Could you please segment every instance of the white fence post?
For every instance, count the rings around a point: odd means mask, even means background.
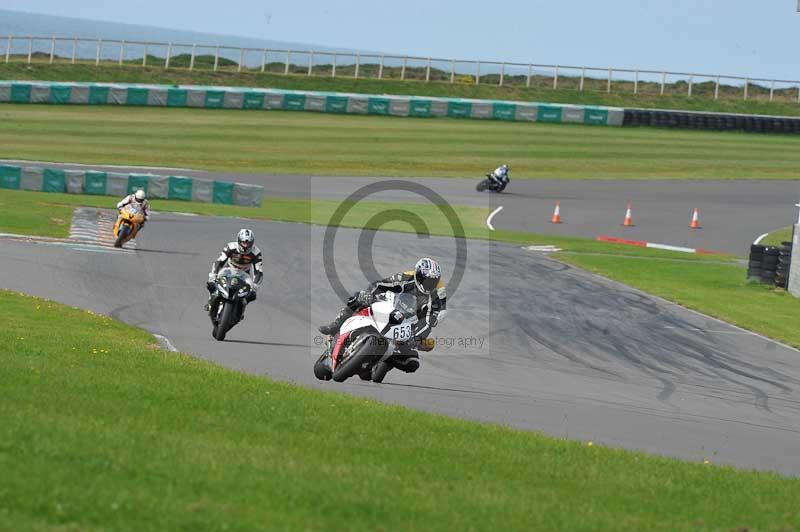
[[[455,60],[454,58],[451,62],[450,80],[450,84],[452,84],[454,83],[455,73]]]
[[[314,50],[310,51],[308,64],[307,75],[311,76],[313,71],[314,51],[312,51]]]
[[[476,64],[476,73],[475,82],[477,86],[480,82],[480,68],[481,64],[480,61],[477,61]]]
[[[13,37],[10,33],[8,37],[7,44],[5,58],[5,62],[8,63],[10,59],[10,53],[12,46]]]
[[[584,90],[585,76],[586,66],[582,67],[579,85],[579,91],[581,92]]]
[[[217,71],[219,62],[219,57],[220,47],[221,46],[217,45],[215,51],[215,56],[214,60],[213,71]]]
[[[407,66],[407,61],[408,57],[404,56],[402,65],[401,70],[401,78],[399,79],[404,80],[405,78],[405,74]],[[379,72],[380,73],[382,72],[382,68]],[[380,80],[380,76],[379,74],[379,78]]]
[[[170,64],[170,60],[172,49],[172,43],[170,42],[169,41],[168,45],[166,57],[165,62],[165,69],[168,69]]]
[[[244,58],[245,50],[244,48],[240,48],[240,57],[237,69],[237,72],[241,72],[243,63],[244,63]]]
[[[431,59],[430,56],[427,60],[426,71],[426,77],[425,81],[428,82],[430,81],[431,61]]]
[[[73,44],[72,51],[71,64],[75,64],[76,60],[77,46],[77,37],[73,37]]]
[[[51,40],[51,46],[50,51],[49,62],[51,65],[54,61],[55,45],[55,36],[53,36]]]
[[[96,47],[96,51],[95,66],[99,66],[101,53],[102,43],[102,39],[98,38]]]
[[[798,102],[800,102],[800,86],[798,86]]]
[[[745,78],[744,91],[744,100],[747,100],[748,98],[748,92],[749,78]]]
[[[122,66],[124,58],[125,40],[122,40],[121,43],[119,56],[118,61],[118,65]]]
[[[559,68],[558,64],[555,67],[553,83],[553,90],[557,90],[558,86]]]
[[[638,94],[639,75],[639,71],[638,68],[635,72],[634,87],[634,93],[635,95]]]
[[[611,87],[612,81],[613,71],[611,67],[609,67],[608,72],[607,90],[607,94],[611,92]]]
[[[331,77],[336,77],[336,72],[337,54],[335,53],[333,54],[332,63],[332,72]]]
[[[501,64],[501,69],[499,81],[499,86],[503,86],[504,82],[505,72],[505,62],[504,62],[502,63]]]
[[[660,88],[660,96],[663,96],[665,91],[666,72],[662,71],[661,83]]]
[[[360,65],[360,52],[356,52],[356,59],[354,73],[354,79],[358,79],[359,75]]]
[[[714,99],[717,100],[719,96],[720,80],[720,76],[717,76],[716,79],[715,84]]]
[[[526,87],[530,89],[531,83],[533,65],[529,63],[528,68],[526,83]]]
[[[287,56],[286,60],[285,67],[284,75],[288,75],[290,70],[290,66],[291,50],[287,50]]]
[[[192,46],[191,54],[190,55],[190,60],[189,69],[191,72],[194,68],[196,53],[196,44],[195,42]]]
[[[144,67],[146,67],[148,51],[148,43],[145,43],[144,48],[143,60],[142,65]]]
[[[260,71],[262,73],[266,72],[265,71],[267,55],[267,49],[263,49],[262,55],[262,59]]]
[[[384,64],[385,56],[382,54],[380,59],[378,77],[379,81],[383,76]],[[405,68],[405,62],[404,65],[403,72],[404,74]]]
[[[690,97],[692,96],[693,82],[693,74],[690,74],[688,80],[688,89],[687,96]]]
[[[770,92],[769,101],[772,102],[773,100],[774,94],[775,80],[772,80],[771,83],[770,88]]]
[[[32,36],[29,39],[28,53],[27,56],[27,62],[29,65],[32,61],[33,40]]]

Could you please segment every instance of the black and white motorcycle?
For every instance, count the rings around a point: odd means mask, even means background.
[[[230,267],[225,267],[219,271],[215,280],[216,292],[215,296],[218,296],[218,303],[209,310],[209,316],[213,325],[212,334],[215,339],[219,341],[225,340],[226,333],[243,319],[248,296],[255,290],[250,276],[244,271]]]
[[[484,179],[477,184],[476,189],[479,192],[487,190],[498,193],[502,192],[507,186],[510,180],[507,175],[503,178],[496,177],[491,173],[487,173]]]
[[[391,368],[388,360],[403,348],[408,349],[404,343],[412,340],[415,327],[418,321],[415,296],[406,293],[387,292],[379,295],[371,305],[357,312],[343,323],[338,333],[328,340],[325,351],[314,364],[314,375],[321,380],[332,380],[342,382],[355,375],[359,375],[362,379],[380,383]]]

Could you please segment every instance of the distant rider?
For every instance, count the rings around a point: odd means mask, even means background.
[[[245,300],[245,304],[256,300],[256,291],[263,278],[263,267],[262,254],[259,248],[254,245],[255,240],[253,231],[244,227],[238,232],[237,241],[231,242],[226,245],[217,259],[213,262],[211,271],[208,275],[207,286],[209,293],[209,299],[204,308],[207,312],[218,303],[218,298],[216,288],[216,280],[218,272],[224,267],[229,266],[246,272],[252,276],[253,282],[253,288]]]
[[[348,300],[347,304],[330,324],[319,327],[321,334],[330,335],[337,333],[342,324],[357,311],[371,305],[377,295],[390,291],[397,293],[410,293],[416,297],[418,322],[412,340],[406,343],[400,354],[391,358],[392,366],[411,374],[419,368],[419,355],[412,349],[430,350],[429,342],[423,342],[446,313],[446,290],[441,278],[442,274],[440,265],[431,258],[422,258],[416,264],[414,270],[399,273],[370,284],[367,290],[356,293]]]
[[[124,198],[117,204],[117,208],[120,213],[125,206],[132,204],[142,209],[144,216],[144,220],[137,229],[137,231],[142,229],[149,218],[149,202],[146,198],[144,190],[140,189],[135,191],[135,193],[129,195]]]
[[[508,166],[506,164],[502,164],[491,173],[486,176],[493,181],[497,186],[497,191],[502,192],[506,187],[510,181],[510,178],[508,174],[509,170]]]

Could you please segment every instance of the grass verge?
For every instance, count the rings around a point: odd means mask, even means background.
[[[592,126],[447,119],[403,119],[392,117],[338,115],[281,111],[256,112],[229,110],[138,108],[103,106],[57,106],[22,104],[0,105],[0,157],[64,162],[197,168],[203,170],[280,174],[457,177],[479,177],[502,161],[511,166],[513,178],[614,179],[796,179],[800,158],[800,138],[792,136],[638,128],[615,128]]]
[[[794,116],[800,115],[800,107],[796,102],[796,92],[776,91],[776,102],[767,102],[769,88],[750,86],[751,100],[743,101],[741,91],[721,91],[719,100],[713,100],[713,85],[696,84],[693,98],[686,97],[686,83],[666,85],[666,96],[659,96],[660,86],[641,82],[639,95],[633,93],[630,81],[622,91],[616,86],[607,94],[605,81],[596,84],[596,89],[583,92],[575,90],[578,84],[576,79],[562,76],[561,85],[574,87],[570,89],[551,90],[552,80],[540,80],[541,86],[528,88],[523,80],[502,87],[486,83],[475,85],[472,81],[450,84],[451,83],[347,78],[342,76],[333,79],[329,74],[316,76],[294,75],[287,76],[249,71],[235,72],[236,66],[231,64],[233,71],[169,69],[154,67],[82,64],[23,64],[20,56],[20,61],[0,65],[0,79],[178,84],[221,85],[376,94],[389,94],[511,100],[672,109]]]
[[[106,318],[31,297],[0,291],[0,332],[3,400],[0,404],[0,519],[9,530],[189,529],[194,530],[335,530],[466,529],[533,530],[664,530],[735,529],[783,530],[800,527],[800,481],[771,474],[681,462],[417,412],[335,393],[323,393],[233,372],[190,357],[157,350],[149,334]]]
[[[781,246],[783,242],[792,242],[793,228],[792,226],[787,226],[789,227],[782,228],[772,232],[760,242],[761,245],[770,246]]]

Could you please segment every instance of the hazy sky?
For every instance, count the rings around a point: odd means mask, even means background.
[[[103,0],[3,0],[3,8],[7,9],[262,38],[442,57],[497,59],[512,61],[680,70],[800,79],[800,14],[796,12],[796,0],[510,0],[411,0],[388,2],[369,0],[307,0],[303,1],[241,0],[142,0],[122,2]]]

